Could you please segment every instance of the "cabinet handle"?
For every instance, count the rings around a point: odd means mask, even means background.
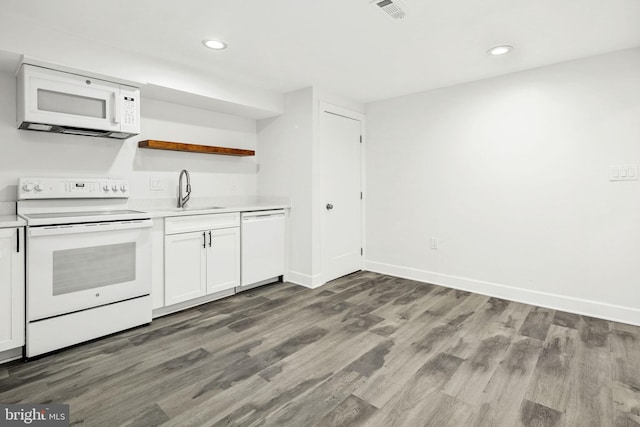
[[[209,247],[213,246],[212,245],[212,233],[211,231],[207,232],[209,233]]]
[[[16,250],[18,254],[20,251],[20,230],[18,227],[17,232],[17,245]]]
[[[203,248],[206,248],[206,232],[203,232]]]

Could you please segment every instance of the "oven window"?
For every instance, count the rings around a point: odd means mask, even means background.
[[[136,278],[135,270],[136,260],[136,242],[127,243],[53,251],[53,295],[60,295],[132,281]]]

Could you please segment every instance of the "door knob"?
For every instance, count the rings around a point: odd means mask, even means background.
[[[328,203],[326,206],[327,211],[328,210],[332,210],[334,206],[332,204]]]

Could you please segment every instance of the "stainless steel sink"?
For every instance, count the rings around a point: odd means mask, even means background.
[[[181,208],[184,210],[207,210],[220,209],[224,209],[224,207],[220,206],[209,206],[199,207],[197,206],[193,207],[189,207],[189,206],[185,208]]]
[[[177,208],[179,207],[169,208],[165,209],[165,210],[177,212],[184,211],[191,211],[208,210],[223,209],[226,207],[218,206],[195,206],[193,207],[189,206],[185,206],[187,207],[183,207]]]

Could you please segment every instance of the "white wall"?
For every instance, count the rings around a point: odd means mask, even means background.
[[[305,286],[316,287],[322,284],[321,245],[322,234],[321,225],[321,211],[320,177],[318,128],[320,104],[326,102],[358,112],[364,112],[364,105],[315,87],[311,87],[285,94],[284,113],[279,117],[258,121],[258,143],[259,151],[258,194],[265,196],[277,196],[288,197],[291,201],[292,208],[290,212],[290,248],[288,280]]]
[[[291,201],[289,255],[289,280],[309,286],[313,280],[312,261],[312,199],[313,195],[312,172],[313,128],[314,124],[313,107],[313,88],[306,88],[285,95],[284,114],[275,118],[258,121],[259,168],[258,175],[258,195],[289,197]]]
[[[640,182],[608,182],[608,165],[639,164],[640,150],[640,48],[374,103],[367,106],[367,268],[516,300],[640,324],[640,299],[638,291],[640,276]],[[430,250],[430,237],[440,238],[440,250]]]
[[[220,75],[193,70],[183,65],[128,52],[113,46],[103,45],[46,27],[42,23],[4,10],[0,17],[0,50],[21,54],[48,62],[145,84],[150,84],[182,91],[184,96],[192,101],[206,103],[202,97],[206,97],[216,100],[218,105],[229,107],[235,115],[237,110],[257,114],[264,112],[263,118],[282,111],[282,95],[271,91],[245,85]],[[180,97],[174,92],[167,95],[176,99]],[[4,55],[0,51],[0,66]]]
[[[18,130],[15,121],[15,77],[8,73],[0,73],[0,202],[16,201],[16,180],[22,176],[116,176],[130,179],[133,198],[144,198],[175,197],[177,193],[178,174],[182,168],[191,171],[193,191],[192,197],[254,196],[257,192],[257,161],[255,157],[236,157],[142,149],[137,148],[138,140],[153,139],[250,149],[256,150],[256,120],[249,119],[143,98],[141,106],[141,121],[142,133],[125,141]],[[162,180],[164,191],[150,191],[149,181],[151,177]]]

